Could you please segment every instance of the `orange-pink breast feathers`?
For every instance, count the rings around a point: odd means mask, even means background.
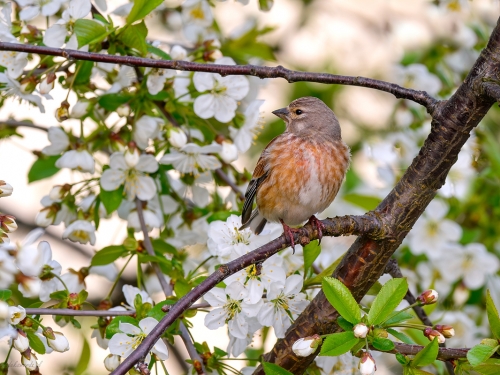
[[[292,102],[287,107],[272,112],[285,121],[286,131],[272,140],[263,151],[255,169],[252,179],[246,191],[242,217],[243,228],[249,227],[257,234],[262,231],[267,221],[282,223],[286,234],[293,244],[293,230],[288,225],[299,225],[309,219],[317,228],[319,239],[322,234],[322,224],[314,215],[323,211],[329,206],[337,194],[349,165],[350,153],[348,146],[342,141],[339,123],[332,110],[320,100],[312,97],[303,97]],[[254,199],[258,206],[252,211]]]

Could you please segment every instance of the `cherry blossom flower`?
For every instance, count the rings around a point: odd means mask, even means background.
[[[26,335],[23,331],[18,331],[17,337],[13,340],[12,344],[16,350],[17,350],[21,353],[25,352],[29,347],[29,341]]]
[[[44,107],[41,101],[41,97],[36,95],[25,92],[20,83],[16,80],[12,78],[7,74],[3,73],[0,73],[0,84],[5,84],[0,86],[0,90],[5,91],[6,95],[20,98],[21,100],[25,100],[29,102],[38,106],[41,113],[45,113]]]
[[[160,118],[144,115],[139,119],[135,122],[134,127],[133,138],[139,148],[144,149],[149,145],[149,139],[154,139],[160,136],[160,127],[164,122],[164,120]]]
[[[181,173],[193,173],[197,174],[199,169],[204,170],[213,170],[221,167],[221,164],[216,157],[208,154],[211,153],[217,153],[221,151],[221,146],[215,143],[204,146],[200,146],[194,143],[188,143],[179,150],[171,149],[169,153],[163,155],[159,162],[163,164],[172,164],[175,169]]]
[[[171,128],[169,132],[168,140],[170,144],[174,147],[179,148],[181,148],[185,146],[187,142],[187,138],[186,134],[183,130],[176,128]]]
[[[236,146],[232,143],[228,141],[224,140],[221,145],[222,149],[219,153],[220,156],[223,161],[228,164],[238,159],[238,150]]]
[[[23,8],[19,15],[21,20],[25,21],[30,20],[36,17],[40,14],[45,17],[54,15],[60,8],[63,2],[64,1],[58,0],[16,0],[19,6]]]
[[[188,25],[193,24],[198,26],[205,27],[211,26],[213,19],[211,9],[207,1],[203,0],[188,0],[183,3],[182,10],[182,16],[184,24]]]
[[[28,62],[27,55],[26,53],[21,53],[10,51],[0,51],[0,66],[3,66],[7,68],[7,75],[13,79],[17,79],[22,73],[24,69]]]
[[[208,189],[210,184],[213,184],[213,179],[210,173],[206,172],[199,175],[196,175],[190,184],[186,184],[180,177],[180,173],[174,170],[168,170],[167,175],[171,186],[180,197],[191,199],[198,207],[203,207],[207,206],[210,200],[210,195]]]
[[[233,140],[235,145],[241,153],[247,152],[251,145],[253,141],[256,137],[258,129],[262,126],[262,120],[263,120],[259,111],[260,108],[264,102],[264,100],[255,100],[249,104],[245,111],[245,121],[241,128],[237,129],[231,126],[229,127],[230,135]]]
[[[370,353],[366,352],[364,352],[362,357],[359,363],[359,368],[361,375],[372,375],[375,373],[376,369],[376,365],[374,360]]]
[[[91,154],[87,150],[83,149],[76,150],[71,150],[64,153],[55,163],[56,167],[61,168],[77,169],[78,170],[84,172],[94,173],[95,169],[95,163],[93,158]]]
[[[58,155],[67,150],[70,144],[69,137],[63,129],[59,127],[50,127],[48,130],[48,138],[51,144],[47,146],[42,149],[42,153],[46,155]]]
[[[301,275],[292,275],[287,278],[285,284],[276,283],[272,283],[267,293],[267,301],[260,310],[258,316],[259,322],[265,326],[273,326],[277,338],[283,338],[287,329],[291,324],[291,317],[296,318],[302,312],[309,302],[305,299],[305,294],[300,293],[303,283],[303,279]]]
[[[202,92],[208,92],[196,98],[194,102],[194,111],[200,118],[207,119],[213,117],[217,120],[224,123],[228,122],[233,119],[238,105],[238,101],[243,99],[247,94],[249,90],[249,83],[247,78],[243,76],[229,76],[223,77],[219,74],[200,72],[196,72],[193,77],[193,82],[197,91]],[[231,58],[225,57],[215,61],[216,64],[235,65],[235,63]]]
[[[76,220],[67,227],[63,233],[62,238],[64,239],[68,239],[74,242],[78,242],[82,244],[91,243],[89,244],[94,245],[96,240],[95,229],[93,224],[88,221],[84,220]]]
[[[116,190],[119,186],[124,185],[124,189],[128,200],[133,200],[136,196],[141,200],[145,201],[151,199],[156,193],[156,186],[154,180],[145,173],[155,173],[158,169],[158,163],[153,155],[145,154],[139,155],[137,150],[129,151],[124,152],[116,152],[111,155],[110,160],[110,168],[104,171],[101,178],[101,186],[104,190],[109,191]],[[126,157],[128,153],[130,157]]]
[[[158,323],[158,321],[150,316],[141,320],[138,327],[128,323],[120,322],[119,325],[119,329],[124,333],[117,333],[109,340],[109,349],[111,353],[125,358],[129,356]],[[160,359],[164,360],[168,359],[168,348],[160,338],[154,346],[151,351],[154,354]],[[146,358],[146,362],[150,362],[150,352]]]
[[[134,287],[130,285],[125,285],[122,287],[122,291],[124,295],[126,301],[128,305],[131,309],[134,309],[134,302],[137,295],[140,295],[142,299],[142,303],[148,303],[152,304],[153,302],[151,298],[148,293],[136,287]]]
[[[66,337],[60,332],[54,332],[51,328],[47,328],[43,331],[43,335],[47,338],[47,343],[49,347],[58,352],[64,352],[69,350],[69,343]]]
[[[213,310],[205,316],[205,324],[209,329],[214,330],[224,326],[227,323],[231,335],[237,338],[246,339],[249,327],[245,317],[255,317],[259,311],[262,305],[262,299],[256,304],[250,304],[244,301],[248,295],[248,291],[242,283],[238,282],[233,282],[224,289],[220,288],[214,288],[204,296],[205,300],[212,306],[217,308]]]
[[[13,187],[9,184],[2,180],[0,180],[0,197],[6,197],[12,195],[13,189]]]
[[[116,93],[120,92],[124,88],[129,87],[136,79],[136,75],[134,70],[132,66],[121,65],[119,72],[114,81],[112,85],[106,93]]]
[[[232,356],[236,357],[243,353],[248,347],[252,342],[255,334],[262,326],[255,317],[250,317],[252,318],[247,318],[248,328],[248,332],[245,338],[239,338],[232,336],[234,335],[229,334],[230,339],[228,344],[227,351]]]
[[[23,307],[18,305],[19,306],[9,306],[8,313],[8,319],[7,319],[10,324],[15,325],[19,324],[26,316],[26,312],[24,308]]]
[[[314,335],[312,336],[298,339],[292,346],[292,351],[298,356],[302,357],[306,357],[310,355],[315,352],[318,346],[322,343],[322,338],[318,335]]]
[[[418,219],[409,235],[409,239],[408,243],[413,254],[417,255],[421,254],[425,254],[431,259],[436,258],[449,243],[455,243],[462,237],[462,230],[459,224],[451,220],[444,218],[448,211],[448,205],[442,200],[435,199],[429,205],[421,217]]]

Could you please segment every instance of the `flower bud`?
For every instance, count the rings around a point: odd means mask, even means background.
[[[370,353],[366,352],[364,352],[358,366],[361,374],[364,375],[372,375],[375,373],[376,369],[376,365],[374,360]]]
[[[71,117],[74,118],[80,118],[87,114],[88,109],[90,102],[86,101],[78,101],[73,107],[71,111]]]
[[[132,147],[131,149],[130,145],[128,149],[124,154],[124,158],[126,163],[129,168],[135,168],[135,167],[139,161],[140,154],[136,147]]]
[[[61,101],[61,106],[57,109],[55,115],[56,119],[58,122],[62,122],[68,119],[69,117],[69,109],[70,105],[67,101],[63,101],[62,103]]]
[[[39,212],[35,218],[35,224],[40,227],[47,227],[52,224],[54,223],[55,217],[56,216],[53,211],[50,207],[48,207],[43,209]]]
[[[9,196],[11,195],[13,191],[13,187],[9,184],[2,180],[0,180],[0,197],[4,197]]]
[[[109,354],[104,360],[104,365],[107,370],[111,372],[115,370],[117,368],[120,363],[120,356],[112,354]]]
[[[13,340],[13,347],[21,353],[25,352],[29,347],[29,341],[24,332],[20,330],[18,333],[17,338]]]
[[[369,331],[369,327],[365,324],[363,323],[359,323],[355,325],[353,329],[354,332],[354,336],[358,338],[365,338],[367,335]]]
[[[170,51],[170,55],[173,60],[185,60],[187,57],[187,51],[182,47],[178,45],[174,45]]]
[[[0,215],[0,228],[6,233],[14,232],[18,227],[16,222],[15,221],[15,217],[11,215]]]
[[[236,146],[232,143],[224,140],[221,145],[222,149],[219,153],[220,156],[223,161],[228,164],[238,159],[238,150]]]
[[[173,129],[170,129],[168,140],[171,145],[177,148],[181,148],[186,145],[187,141],[187,137],[185,133],[181,130],[176,128],[171,128]]]
[[[314,335],[309,337],[299,339],[293,344],[292,349],[295,354],[300,357],[306,357],[310,355],[315,352],[317,348],[322,342],[322,338],[318,335]]]
[[[29,371],[33,371],[37,370],[38,366],[37,362],[37,358],[33,351],[29,349],[22,353],[21,362],[24,367]]]
[[[419,301],[424,305],[428,305],[436,303],[438,299],[438,292],[432,289],[430,289],[425,291],[416,299]]]
[[[65,336],[60,332],[55,332],[49,327],[43,331],[43,335],[47,338],[47,343],[49,347],[58,352],[64,352],[69,350],[69,343]]]
[[[41,81],[39,86],[39,90],[42,95],[48,94],[54,87],[54,82],[56,78],[56,75],[52,72],[48,73],[46,77]]]
[[[423,332],[426,337],[431,341],[434,340],[437,336],[438,343],[441,344],[445,342],[446,340],[444,336],[439,332],[438,331],[431,328],[426,328]]]
[[[450,338],[454,336],[455,334],[454,328],[452,326],[448,325],[435,325],[434,329],[439,332],[446,338]]]

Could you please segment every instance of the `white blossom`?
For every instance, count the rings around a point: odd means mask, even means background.
[[[91,154],[87,150],[83,149],[76,150],[70,150],[64,153],[55,163],[56,167],[61,168],[77,169],[78,170],[84,172],[94,173],[95,169],[95,163],[93,158]]]
[[[220,288],[214,288],[204,296],[205,300],[212,306],[217,308],[213,310],[205,316],[205,325],[210,329],[215,330],[227,324],[231,335],[237,338],[246,339],[249,327],[245,317],[253,317],[257,315],[262,305],[262,299],[256,304],[251,304],[244,302],[249,293],[243,284],[239,282],[233,282],[224,289]]]
[[[115,370],[118,366],[120,364],[121,358],[120,356],[113,354],[109,354],[104,360],[104,365],[107,370],[111,372]]]
[[[6,92],[6,95],[20,98],[38,106],[41,113],[45,113],[44,107],[41,101],[41,97],[30,93],[26,93],[19,82],[8,75],[4,73],[0,73],[0,84],[5,84],[5,86],[0,89],[1,90]]]
[[[62,128],[58,127],[50,127],[48,130],[48,138],[51,144],[47,146],[42,149],[42,153],[46,155],[58,155],[67,150],[70,144],[68,135],[66,133]]]
[[[114,80],[113,84],[107,92],[108,93],[116,93],[120,92],[124,88],[129,87],[136,79],[136,75],[132,66],[122,65],[117,76]]]
[[[125,158],[125,154],[121,152],[114,152],[110,158],[110,168],[104,171],[101,178],[101,186],[104,190],[109,191],[116,190],[119,186],[124,185],[124,190],[128,200],[133,200],[136,196],[141,200],[145,201],[151,199],[156,193],[156,186],[153,178],[145,173],[155,173],[158,169],[158,163],[152,155],[146,154],[142,154],[137,158]],[[134,150],[132,153],[138,155],[138,151]],[[131,162],[131,160],[136,160],[136,162]],[[130,150],[125,153],[131,153]]]
[[[228,164],[238,159],[238,150],[236,146],[232,143],[228,141],[224,140],[221,145],[222,149],[219,153],[220,156],[223,161]]]
[[[58,0],[16,0],[19,6],[23,8],[19,15],[21,20],[25,21],[30,20],[40,15],[45,17],[54,15],[60,8],[63,2],[64,1]]]
[[[2,180],[0,180],[0,197],[6,197],[12,195],[13,189],[13,187],[8,183]]]
[[[60,332],[51,332],[54,336],[54,338],[47,336],[47,342],[49,347],[58,352],[64,352],[69,350],[69,343],[66,337]]]
[[[207,119],[213,117],[217,120],[224,123],[228,122],[233,119],[238,105],[238,101],[243,99],[247,94],[249,90],[249,83],[247,78],[243,76],[229,76],[223,77],[219,74],[200,72],[196,72],[193,77],[193,82],[197,91],[202,92],[208,92],[196,98],[194,104],[194,111],[200,118]],[[215,61],[216,64],[234,65],[235,63],[231,58],[225,57]]]
[[[120,322],[119,325],[119,329],[124,333],[117,333],[109,340],[109,349],[111,353],[125,358],[129,356],[158,323],[158,321],[151,317],[143,318],[139,323],[139,327],[132,325],[132,324]],[[151,350],[159,359],[164,360],[168,359],[168,349],[162,339],[159,339]],[[146,358],[146,362],[149,362],[150,353]]]
[[[273,326],[277,338],[283,338],[287,329],[291,324],[291,317],[295,319],[304,309],[309,302],[305,299],[305,294],[300,293],[303,283],[303,279],[301,275],[290,275],[287,279],[284,285],[279,283],[272,283],[267,293],[267,300],[264,304],[258,315],[259,322],[265,326]]]
[[[13,347],[21,353],[25,352],[29,347],[29,342],[28,338],[24,335],[24,332],[18,332],[17,339],[16,337],[13,341]]]
[[[186,184],[180,177],[180,173],[174,170],[168,170],[167,174],[170,184],[174,191],[181,197],[190,199],[199,207],[203,207],[207,206],[210,200],[209,186],[213,183],[213,179],[210,173],[207,172],[196,175],[190,184]]]
[[[154,117],[146,115],[143,115],[140,119],[136,121],[134,125],[134,129],[133,138],[139,148],[144,149],[149,145],[149,139],[153,139],[157,138],[160,134],[160,126],[165,122],[160,118]]]
[[[7,73],[10,78],[15,79],[19,78],[28,62],[27,55],[26,53],[20,53],[12,51],[0,51],[0,66],[7,68]]]
[[[188,0],[183,3],[182,10],[182,18],[185,25],[189,25],[194,24],[198,26],[205,27],[211,26],[213,19],[211,9],[207,1],[203,0]]]
[[[241,128],[237,129],[231,126],[229,127],[230,135],[233,140],[235,145],[241,153],[247,152],[251,145],[254,139],[256,139],[258,130],[262,125],[263,120],[259,111],[260,108],[264,102],[264,100],[255,100],[249,104],[245,111],[245,121]]]
[[[187,137],[185,132],[181,129],[175,128],[171,128],[169,132],[168,140],[170,144],[174,147],[179,148],[181,148],[185,146],[187,142]]]
[[[24,308],[23,307],[18,305],[19,306],[9,306],[9,310],[8,321],[10,324],[15,325],[19,324],[26,316],[26,312]]]
[[[198,169],[207,170],[213,170],[221,167],[221,164],[216,157],[208,154],[211,153],[219,153],[222,147],[214,142],[210,145],[202,146],[192,143],[188,143],[178,151],[174,149],[170,150],[170,153],[165,154],[160,160],[160,163],[165,164],[172,164],[176,170],[182,173],[198,173]]]
[[[94,245],[96,240],[95,229],[93,224],[88,221],[84,220],[76,220],[67,227],[63,233],[62,238],[64,239],[68,239],[74,242],[78,242],[82,244],[91,243],[89,244]]]

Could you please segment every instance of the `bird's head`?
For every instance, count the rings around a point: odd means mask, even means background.
[[[317,98],[313,97],[303,97],[293,101],[286,107],[271,112],[286,122],[287,131],[301,137],[313,137],[317,135],[322,135],[331,139],[341,139],[341,132],[338,120],[333,112],[324,102]]]

